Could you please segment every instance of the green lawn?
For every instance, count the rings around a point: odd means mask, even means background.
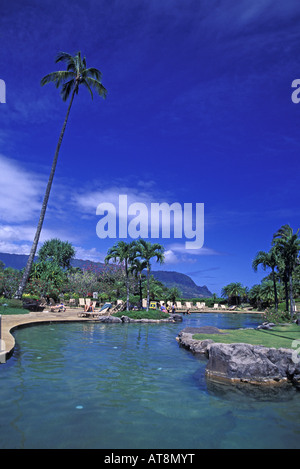
[[[0,305],[0,314],[3,315],[12,315],[27,314],[31,311],[28,310],[23,308],[12,308],[14,307]]]
[[[200,340],[211,339],[215,342],[228,344],[233,343],[246,343],[254,345],[261,345],[274,348],[293,348],[291,343],[295,340],[300,340],[300,327],[296,324],[288,324],[284,325],[278,325],[269,330],[258,329],[260,330],[253,329],[221,330],[227,334],[194,334],[193,339]]]

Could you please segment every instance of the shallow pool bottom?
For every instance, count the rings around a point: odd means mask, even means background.
[[[300,416],[299,393],[280,397],[268,395],[261,398],[239,392],[236,388],[212,388],[205,378],[206,359],[197,357],[179,347],[175,339],[179,331],[186,327],[205,325],[226,328],[256,325],[259,320],[256,315],[222,315],[209,313],[185,317],[182,324],[102,324],[93,323],[51,324],[21,329],[15,332],[17,346],[13,357],[4,365],[0,366],[0,448],[52,448],[156,449],[267,448],[299,448]]]

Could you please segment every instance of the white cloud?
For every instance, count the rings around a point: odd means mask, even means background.
[[[86,249],[82,247],[77,246],[73,246],[76,252],[76,259],[87,260],[94,262],[102,262],[103,264],[107,253],[100,253],[96,248]]]
[[[0,154],[0,220],[3,222],[22,222],[31,220],[33,216],[37,214],[41,207],[40,195],[42,187],[41,180],[37,175],[23,169],[20,164]]]
[[[199,249],[186,249],[185,244],[175,243],[170,245],[169,245],[165,252],[165,264],[180,264],[178,263],[192,264],[198,262],[198,256],[209,256],[222,255],[222,253],[210,248],[203,247]]]

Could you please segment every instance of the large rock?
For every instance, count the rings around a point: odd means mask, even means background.
[[[198,328],[197,331],[196,331],[191,328],[186,328],[185,330],[181,331],[178,335],[176,339],[178,341],[179,345],[196,354],[200,353],[201,354],[206,354],[208,345],[214,343],[213,340],[209,339],[201,340],[197,340],[193,339],[193,335],[198,332],[199,332]]]
[[[122,323],[122,320],[120,318],[112,316],[100,316],[97,320],[98,322],[105,323]]]
[[[300,385],[300,366],[294,350],[279,348],[281,349],[270,348],[242,343],[231,344],[213,343],[207,346],[208,362],[206,369],[206,376],[211,380],[235,382],[246,382],[256,384],[267,384],[271,385],[289,383]]]

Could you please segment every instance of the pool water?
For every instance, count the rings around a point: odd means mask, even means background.
[[[141,449],[284,448],[300,448],[300,394],[294,390],[280,395],[264,392],[256,394],[230,386],[215,386],[206,381],[204,373],[207,360],[179,347],[175,339],[179,331],[186,327],[210,325],[222,328],[252,327],[262,322],[258,315],[210,314],[185,315],[181,324],[103,324],[91,322],[64,324],[37,325],[15,331],[16,347],[13,357],[5,364],[0,366],[0,448],[71,448]]]

